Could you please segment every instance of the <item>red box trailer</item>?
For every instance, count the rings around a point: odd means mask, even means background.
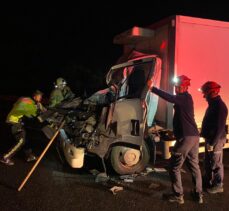
[[[189,89],[190,94],[193,96],[195,113],[195,117],[198,127],[201,127],[201,123],[207,106],[207,103],[198,89],[201,85],[207,81],[213,80],[220,84],[222,88],[220,94],[228,107],[229,105],[229,84],[228,80],[229,70],[229,22],[225,22],[221,21],[176,15],[153,24],[144,28],[139,27],[135,27],[114,37],[114,43],[123,45],[124,48],[122,58],[128,55],[131,51],[136,50],[144,53],[157,54],[162,60],[162,66],[160,88],[174,94],[174,88],[171,82],[174,76],[179,75],[187,75],[191,80],[191,85]],[[173,105],[160,99],[158,105],[157,111],[155,119],[165,128],[172,129]],[[168,158],[169,157],[168,150],[172,143],[166,142],[164,156]],[[229,143],[224,146],[229,148]],[[205,149],[201,148],[201,152]],[[229,120],[227,120],[228,125]]]

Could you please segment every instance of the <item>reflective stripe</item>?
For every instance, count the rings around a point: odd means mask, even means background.
[[[214,154],[218,154],[222,153],[222,150],[218,151],[213,151]]]
[[[31,117],[36,116],[37,112],[37,108],[34,101],[32,99],[28,98],[20,98],[13,106],[13,107],[7,117],[7,122],[18,123],[21,117],[22,118],[24,116]]]
[[[179,156],[183,154],[179,152],[172,151],[171,154],[175,156]]]
[[[19,123],[20,118],[24,116],[22,115],[17,115],[19,116],[11,115],[7,118],[7,122],[15,123]]]
[[[28,98],[21,98],[21,102],[28,104],[33,104],[34,103],[32,99]]]
[[[6,154],[4,156],[5,159],[8,158],[14,153],[22,146],[24,142],[23,138],[21,138],[17,144]]]

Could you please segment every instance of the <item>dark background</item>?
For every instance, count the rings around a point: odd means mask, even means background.
[[[29,95],[36,89],[40,89],[48,97],[56,78],[60,76],[64,77],[77,95],[81,95],[86,90],[89,96],[93,92],[101,88],[105,87],[105,74],[112,65],[116,62],[122,51],[121,46],[114,45],[112,42],[114,36],[136,25],[144,27],[166,17],[173,15],[183,15],[229,21],[229,14],[228,7],[219,2],[197,3],[185,0],[179,3],[176,1],[144,2],[132,2],[128,7],[124,7],[121,3],[114,5],[106,3],[99,5],[84,5],[56,7],[49,7],[45,6],[39,8],[34,6],[17,8],[3,7],[1,12],[0,47],[1,56],[0,65],[1,72],[0,83],[0,95],[21,96]]]

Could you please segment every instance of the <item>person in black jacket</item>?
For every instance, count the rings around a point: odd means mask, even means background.
[[[202,85],[201,89],[203,96],[208,102],[208,107],[205,113],[202,124],[201,137],[202,135],[205,139],[205,184],[207,188],[207,192],[212,193],[219,193],[223,192],[223,179],[224,175],[223,162],[223,147],[225,143],[226,139],[226,135],[225,128],[228,111],[227,107],[219,95],[219,93],[221,86],[213,81],[209,81]]]
[[[186,76],[182,75],[177,77],[177,81],[174,83],[176,95],[170,94],[159,89],[155,87],[152,88],[152,92],[156,94],[165,100],[169,102],[174,104],[173,130],[176,138],[176,143],[173,150],[171,157],[170,164],[170,175],[172,186],[173,193],[167,196],[170,202],[177,202],[180,204],[184,203],[182,182],[181,179],[181,169],[185,159],[192,174],[193,180],[195,187],[194,195],[199,203],[203,203],[202,188],[202,178],[200,169],[199,164],[199,157],[198,153],[199,149],[199,133],[195,122],[194,115],[193,101],[192,97],[188,92],[188,87],[190,84],[190,79]]]

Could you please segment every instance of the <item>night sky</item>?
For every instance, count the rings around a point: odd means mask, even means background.
[[[176,4],[160,1],[160,3],[151,2],[144,6],[136,3],[124,9],[122,5],[111,6],[106,5],[100,6],[85,6],[54,8],[47,8],[39,9],[34,7],[17,9],[5,8],[1,14],[1,72],[0,95],[30,95],[36,89],[41,89],[47,97],[53,87],[53,83],[57,77],[62,76],[67,80],[73,91],[80,95],[86,90],[89,94],[105,86],[104,82],[105,74],[112,65],[116,62],[122,51],[121,46],[116,46],[112,42],[114,36],[136,25],[143,27],[153,23],[163,18],[173,15],[185,15],[227,21],[229,21],[229,14],[227,5],[216,5],[217,2],[205,4],[199,4],[193,5],[193,1],[186,1],[186,3]]]

